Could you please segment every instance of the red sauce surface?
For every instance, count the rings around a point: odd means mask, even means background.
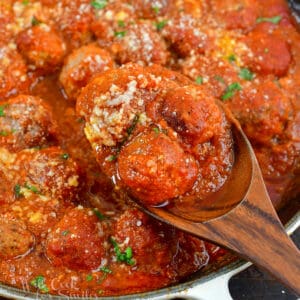
[[[156,289],[175,283],[222,256],[223,250],[152,219],[134,207],[128,196],[133,196],[148,204],[159,204],[196,196],[202,200],[219,189],[226,180],[233,162],[230,125],[216,101],[221,99],[240,122],[254,148],[273,202],[278,207],[287,199],[299,194],[300,109],[299,104],[300,70],[299,66],[300,44],[299,34],[284,0],[253,1],[240,0],[166,1],[93,1],[87,0],[61,1],[0,1],[0,282],[28,290],[54,294],[84,296],[121,295]]]

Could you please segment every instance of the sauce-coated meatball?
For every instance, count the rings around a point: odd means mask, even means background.
[[[220,128],[221,124],[221,112],[219,108],[216,104],[214,98],[208,96],[206,92],[201,87],[189,86],[185,86],[168,91],[164,99],[162,109],[162,114],[170,126],[188,140],[190,144],[197,144],[205,142],[222,130]]]
[[[254,71],[264,75],[273,74],[277,76],[282,76],[286,74],[290,64],[291,60],[291,55],[290,51],[289,46],[285,40],[281,37],[275,34],[271,34],[257,31],[253,31],[247,36],[245,40],[246,45],[250,48],[254,55],[249,56],[245,56],[245,63]]]
[[[121,180],[129,187],[132,194],[145,203],[153,205],[160,204],[165,201],[179,196],[192,188],[196,178],[198,169],[197,164],[193,157],[185,153],[178,144],[169,137],[157,127],[153,127],[147,132],[136,136],[135,138],[122,148],[118,160],[118,169]]]
[[[50,107],[41,99],[37,97],[25,95],[21,95],[0,104],[0,128],[1,132],[0,139],[0,146],[4,147],[13,152],[28,148],[45,146],[51,144],[56,141],[57,131],[57,125],[53,118]]]
[[[71,1],[67,0],[57,1],[54,11],[54,17],[56,21],[58,28],[63,34],[65,39],[68,43],[67,47],[71,49],[76,48],[91,42],[92,38],[91,25],[95,17],[95,13],[92,5],[90,0],[75,0]]]
[[[0,46],[0,100],[19,93],[24,93],[28,92],[30,83],[30,79],[28,78],[27,71],[27,67],[22,57],[16,50],[16,45],[12,43],[7,46]]]
[[[31,27],[18,34],[17,41],[18,48],[22,54],[28,62],[31,69],[38,69],[44,73],[50,73],[58,68],[62,64],[65,53],[66,47],[63,41],[57,33],[51,29],[48,25],[44,24],[40,24]]]
[[[151,18],[155,18],[159,16],[163,16],[170,12],[172,9],[174,4],[172,0],[158,0],[154,1],[150,0],[133,0],[135,1],[131,1],[137,15],[141,18],[149,19]]]
[[[104,226],[97,218],[91,209],[85,209],[81,207],[77,207],[68,211],[65,215],[56,225],[49,234],[46,241],[46,254],[52,263],[57,266],[62,265],[75,270],[90,270],[97,269],[101,264],[101,260],[106,258],[106,250],[104,244],[107,238],[108,231],[104,231]]]
[[[240,122],[246,134],[253,143],[260,143],[266,145],[271,145],[282,139],[284,137],[287,124],[292,114],[292,108],[290,100],[274,82],[270,81],[263,81],[261,83],[246,87],[233,97],[232,101],[228,101],[228,106],[233,113]]]
[[[9,216],[5,215],[1,215],[0,218],[0,259],[9,259],[18,257],[27,254],[31,250],[34,245],[34,241],[35,241],[34,237],[31,232],[29,232],[25,225],[21,222]]]
[[[207,36],[201,29],[198,21],[189,15],[183,15],[168,22],[163,29],[162,33],[171,46],[176,52],[179,56],[184,57],[188,56],[193,53],[204,53],[205,48],[207,43]]]
[[[57,147],[51,147],[40,150],[32,150],[20,152],[17,161],[22,167],[21,171],[23,175],[20,184],[29,187],[28,189],[42,195],[50,195],[50,196],[61,200],[70,201],[78,199],[80,190],[82,186],[80,170],[76,162],[66,153],[61,149]]]
[[[67,58],[61,71],[59,79],[68,97],[72,99],[76,99],[80,92],[82,87],[86,85],[92,77],[105,71],[108,69],[113,67],[113,62],[109,52],[98,47],[94,44],[90,44],[82,47],[73,51]]]
[[[141,22],[131,24],[124,30],[119,31],[115,33],[116,38],[114,43],[111,48],[112,51],[115,55],[118,62],[122,64],[130,62],[135,62],[142,63],[146,65],[150,63],[165,65],[168,59],[168,54],[165,43],[161,36],[155,31],[154,27],[151,23]]]

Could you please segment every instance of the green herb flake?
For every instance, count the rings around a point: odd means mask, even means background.
[[[134,259],[133,258],[133,254],[132,249],[131,247],[127,247],[125,251],[123,252],[122,253],[119,247],[119,246],[115,240],[114,240],[111,236],[110,241],[112,244],[113,245],[117,260],[117,261],[126,263],[128,265],[134,265],[135,263]]]
[[[160,133],[160,129],[158,127],[154,127],[153,130],[156,134],[159,134]]]
[[[23,0],[22,3],[24,6],[28,5],[29,4],[29,0]]]
[[[121,20],[118,21],[118,26],[122,28],[126,27],[125,26],[125,22]]]
[[[9,135],[9,132],[2,130],[0,132],[0,136],[5,137]]]
[[[114,36],[118,38],[122,38],[125,37],[125,36],[127,32],[125,31],[116,31],[115,33],[114,31]]]
[[[92,274],[88,274],[86,277],[86,281],[88,281],[89,282],[93,280],[93,275]]]
[[[18,184],[17,183],[14,187],[14,194],[16,198],[21,198],[23,195],[21,191],[21,186]]]
[[[139,119],[139,116],[137,115],[135,115],[134,119],[133,119],[131,124],[129,128],[128,127],[127,132],[128,136],[131,135],[137,124]]]
[[[38,20],[35,16],[33,16],[31,22],[32,26],[36,26],[42,23],[42,22]]]
[[[84,118],[83,117],[79,117],[76,121],[78,122],[76,123],[84,123]]]
[[[68,153],[64,153],[60,155],[60,158],[64,160],[68,160],[70,156],[69,155]]]
[[[221,75],[216,75],[215,74],[214,79],[220,82],[225,84],[225,82],[223,78],[224,77],[219,76]]]
[[[227,57],[229,58],[227,58],[230,63],[232,63],[236,61],[236,56],[233,54],[232,54]]]
[[[159,14],[160,10],[160,7],[156,6],[152,6],[152,10],[156,13],[154,14]]]
[[[271,18],[265,17],[260,17],[256,19],[256,23],[269,22],[274,24],[278,24],[281,21],[282,17],[283,16],[281,16],[277,15],[279,16],[269,17]]]
[[[107,0],[94,0],[90,2],[91,6],[96,9],[101,10],[99,9],[103,9],[107,6],[108,2]]]
[[[108,158],[107,156],[105,160],[109,162],[112,162],[116,160],[117,158],[117,156],[115,155],[109,155]]]
[[[169,20],[163,20],[159,22],[158,22],[155,24],[156,28],[156,29],[160,31],[161,30],[167,25],[168,21]]]
[[[40,192],[37,187],[36,187],[32,185],[27,184],[29,183],[25,183],[24,186],[25,188],[31,191],[36,194],[40,194]]]
[[[49,289],[45,283],[45,279],[44,276],[40,275],[34,278],[34,279],[30,281],[30,285],[36,288],[40,291],[44,293],[48,293],[49,291]]]
[[[203,84],[203,77],[199,76],[197,76],[196,80],[195,78],[195,83],[199,85]]]
[[[93,212],[98,219],[101,220],[101,221],[106,219],[106,216],[101,213],[98,209],[93,209]]]
[[[239,77],[245,80],[249,81],[253,80],[254,76],[254,75],[250,70],[246,68],[242,68],[239,73]]]
[[[101,271],[104,273],[111,274],[112,273],[112,269],[111,271],[108,267],[101,267],[100,270]]]
[[[222,95],[221,99],[224,101],[229,99],[234,95],[236,91],[238,91],[242,89],[241,85],[237,82],[233,82],[235,83],[230,84],[226,89],[225,93]]]
[[[0,108],[0,117],[4,117],[5,116],[4,109],[8,106],[6,105],[1,105]]]
[[[67,236],[70,232],[69,230],[65,230],[61,232],[62,237],[63,236]]]

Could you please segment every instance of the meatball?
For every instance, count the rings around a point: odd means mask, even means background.
[[[27,75],[27,67],[22,57],[16,50],[16,46],[13,42],[7,46],[0,46],[0,100],[4,98],[20,93],[28,92],[30,83],[30,79]]]
[[[146,65],[152,63],[164,65],[167,63],[168,58],[168,54],[165,43],[161,36],[155,31],[153,24],[140,21],[136,23],[129,25],[126,29],[115,32],[115,41],[111,47],[111,51],[116,57],[117,62],[121,64],[129,62],[137,62],[142,63]]]
[[[123,213],[116,222],[113,227],[113,236],[118,244],[124,247],[132,247],[133,257],[138,271],[142,271],[148,274],[152,274],[161,275],[166,278],[176,273],[183,276],[192,270],[203,266],[208,262],[209,258],[202,241],[195,238],[191,237],[153,219],[137,209],[130,209]]]
[[[162,32],[163,35],[170,44],[173,50],[181,57],[186,57],[194,53],[198,53],[203,54],[207,43],[207,35],[201,30],[199,22],[196,19],[189,15],[183,15],[173,19],[167,23]]]
[[[163,16],[170,12],[172,10],[173,6],[173,1],[169,0],[158,0],[154,1],[150,0],[136,0],[131,2],[139,18],[144,18],[146,19],[155,18],[159,16]]]
[[[61,71],[59,79],[68,97],[72,99],[76,99],[80,92],[82,87],[86,85],[92,77],[96,75],[101,73],[106,70],[113,67],[113,63],[112,59],[110,55],[107,51],[102,49],[93,44],[82,47],[73,51],[67,58]]]
[[[57,133],[57,125],[53,118],[50,107],[41,99],[37,97],[24,95],[20,95],[0,105],[0,146],[8,149],[14,152],[19,151],[23,149],[50,145],[56,141]]]
[[[0,190],[0,205],[13,202],[15,200],[13,194],[13,185],[11,181],[6,175],[4,171],[1,170],[2,169],[1,162],[0,164],[0,183],[1,181]],[[2,149],[0,149],[0,152],[2,152]],[[0,154],[1,156],[2,154],[2,153]]]
[[[85,128],[85,134],[95,149],[100,145],[109,146],[115,146],[123,141],[128,136],[127,131],[133,123],[135,119],[144,109],[145,97],[143,97],[143,90],[152,85],[154,87],[154,81],[144,75],[144,70],[137,65],[129,66],[116,70],[112,70],[94,78],[82,91],[77,102],[77,111],[84,116],[87,122]]]
[[[121,150],[118,159],[118,170],[121,180],[129,188],[131,193],[141,201],[151,205],[157,205],[183,194],[192,188],[197,176],[198,167],[196,162],[193,157],[185,153],[179,145],[157,127],[154,127],[148,131],[138,135],[134,138],[126,145]]]
[[[292,114],[292,108],[290,100],[278,86],[274,82],[266,80],[245,88],[234,96],[231,101],[228,101],[228,106],[235,116],[240,122],[246,134],[252,142],[267,145],[271,145],[278,142],[278,140],[284,139],[286,126]]]
[[[79,199],[79,193],[82,187],[81,177],[81,173],[77,164],[70,156],[61,149],[57,147],[52,147],[40,150],[32,150],[20,152],[18,156],[17,162],[22,168],[21,172],[22,176],[20,185],[35,193],[43,195],[49,195],[54,198],[66,201],[73,201]]]
[[[180,66],[182,73],[194,80],[195,83],[201,84],[207,88],[211,95],[215,97],[221,97],[225,90],[227,86],[234,82],[239,82],[240,80],[235,66],[226,60],[216,57],[209,55],[193,55],[181,61]]]
[[[56,21],[58,28],[64,35],[65,39],[68,43],[68,48],[72,49],[77,48],[83,45],[90,43],[92,39],[91,25],[95,18],[95,13],[92,5],[90,0],[75,0],[71,1],[67,0],[63,0],[59,1],[56,1],[56,5],[54,9],[54,17]]]
[[[18,48],[21,53],[26,59],[30,65],[29,66],[33,69],[38,69],[46,74],[54,71],[62,64],[65,53],[66,47],[63,41],[55,31],[45,24],[41,24],[30,27],[19,33],[16,40]]]
[[[91,209],[87,209],[80,207],[70,209],[56,225],[49,234],[46,241],[46,255],[55,266],[59,266],[62,265],[75,270],[90,270],[97,269],[101,264],[102,259],[106,259],[106,252],[105,243],[107,239],[108,230],[103,223],[97,222],[99,221]]]
[[[177,132],[187,139],[189,143],[194,145],[208,141],[210,139],[221,131],[221,112],[219,108],[216,104],[214,98],[208,96],[204,89],[200,87],[190,86],[184,86],[186,87],[181,87],[168,91],[164,99],[162,109],[162,115],[171,127]]]
[[[0,215],[0,259],[10,259],[19,257],[27,254],[33,248],[35,240],[31,232],[29,232],[25,225],[21,222],[9,216],[5,215]]]
[[[253,55],[246,55],[244,58],[245,64],[249,66],[252,70],[263,75],[267,75],[272,74],[276,76],[283,76],[287,73],[289,66],[291,62],[291,55],[290,51],[289,46],[285,40],[281,37],[275,34],[266,33],[257,31],[253,31],[245,39],[246,44],[252,51]]]

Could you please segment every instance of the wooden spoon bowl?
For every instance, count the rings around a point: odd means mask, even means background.
[[[222,188],[210,198],[203,201],[188,203],[178,201],[174,204],[162,208],[146,206],[138,202],[142,209],[154,217],[187,232],[215,243],[232,250],[258,266],[270,272],[273,276],[300,295],[300,253],[285,231],[280,221],[268,195],[256,157],[250,144],[237,121],[232,120],[232,130],[235,147],[235,160],[231,176]]]

